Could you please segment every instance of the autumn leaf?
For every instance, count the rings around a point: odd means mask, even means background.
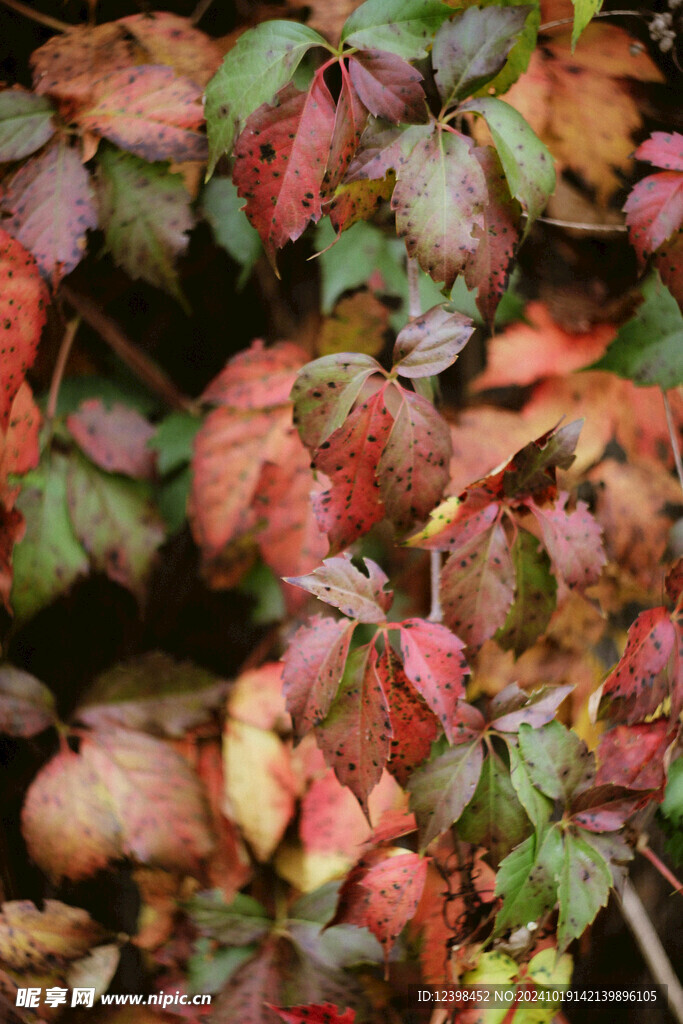
[[[264,105],[252,114],[236,145],[233,178],[240,196],[246,198],[245,213],[260,236],[271,263],[275,264],[275,252],[289,241],[298,238],[311,220],[318,221],[322,212],[321,190],[335,123],[334,102],[321,76],[316,76],[308,92],[301,92],[291,85],[282,90],[273,106]]]
[[[343,425],[360,394],[366,381],[375,373],[382,373],[382,368],[375,359],[364,353],[344,353],[346,354],[324,356],[307,364],[301,368],[291,389],[291,399],[294,405],[294,421],[304,444],[310,449],[317,449],[337,430]]]
[[[358,94],[353,81],[344,62],[340,60],[341,87],[337,99],[327,161],[320,192],[327,197],[332,195],[343,178],[356,150],[367,121],[367,110]]]
[[[402,377],[414,378],[438,374],[454,363],[474,331],[474,326],[470,318],[445,304],[433,307],[425,313],[410,321],[399,333],[396,339],[393,355],[393,367]]]
[[[287,1024],[352,1024],[355,1020],[355,1013],[353,1009],[348,1009],[341,1013],[336,1005],[328,1003],[316,1005],[311,1004],[304,1006],[284,1008],[267,1004]]]
[[[612,721],[619,721],[629,725],[642,721],[649,715],[653,714],[667,694],[669,689],[664,671],[677,642],[675,627],[666,609],[661,607],[642,612],[629,629],[628,640],[623,656],[605,681],[601,690],[600,708],[602,713],[608,712]]]
[[[317,616],[298,630],[288,648],[284,658],[283,685],[288,710],[293,719],[295,735],[299,739],[315,725],[324,720],[335,698],[343,673],[355,622],[350,623],[346,620],[327,619]]]
[[[439,731],[438,719],[425,700],[420,698],[410,681],[398,656],[387,645],[378,658],[376,670],[388,702],[389,712],[393,732],[387,769],[397,780],[404,788],[416,768],[429,756],[432,742],[437,738]]]
[[[426,118],[425,95],[421,85],[423,75],[418,70],[397,55],[385,50],[358,50],[349,60],[349,75],[360,99],[371,114],[394,124],[417,122],[423,122]]]
[[[606,556],[602,542],[602,532],[599,525],[589,512],[585,502],[578,502],[575,509],[567,511],[568,494],[561,491],[554,505],[538,506],[532,502],[528,506],[540,525],[545,548],[550,556],[555,574],[571,588],[576,587],[583,588],[596,582],[606,561]]]
[[[0,374],[3,384],[0,394],[0,427],[4,433],[9,427],[10,411],[27,372],[34,362],[49,302],[49,295],[46,287],[40,276],[34,259],[21,243],[0,227],[0,322],[3,327],[2,344],[0,348]],[[15,466],[4,471],[17,473],[23,471]]]
[[[496,694],[489,704],[489,719],[491,726],[500,732],[517,733],[522,723],[538,728],[552,721],[559,706],[572,689],[572,685],[558,686],[544,686],[530,692],[520,689],[516,683],[512,683]]]
[[[0,732],[13,736],[33,736],[55,724],[57,720],[54,698],[49,689],[31,674],[8,664],[4,664],[0,669]]]
[[[397,3],[389,3],[385,0],[367,0],[350,15],[343,27],[341,41],[360,49],[375,49],[389,51],[407,59],[427,56],[427,47],[435,31],[451,14],[450,9],[436,0],[401,0]]]
[[[513,603],[502,626],[496,636],[497,642],[506,650],[512,649],[518,656],[530,647],[545,632],[555,608],[557,583],[549,571],[549,560],[547,554],[540,549],[536,540],[527,530],[519,529],[511,550],[515,579],[515,593]]]
[[[3,209],[11,216],[4,222],[6,230],[33,254],[43,275],[55,285],[80,262],[85,254],[86,241],[85,232],[97,226],[97,217],[88,174],[75,151],[62,139],[52,143],[20,167],[11,178],[1,200]]]
[[[116,402],[108,409],[100,399],[85,399],[74,413],[69,414],[66,421],[68,429],[86,456],[100,468],[111,473],[120,473],[135,479],[150,479],[154,476],[156,458],[148,443],[155,433],[155,428],[134,408]]]
[[[9,89],[0,92],[0,161],[5,162],[21,160],[42,147],[54,133],[54,125],[52,120],[54,108],[48,99],[21,90]]]
[[[187,248],[188,234],[194,224],[189,195],[180,176],[157,164],[151,164],[130,153],[122,152],[109,147],[98,149],[96,186],[100,223],[105,235],[106,245],[116,262],[134,279],[141,279],[168,292],[186,305],[178,283],[174,262]]]
[[[301,801],[299,835],[306,851],[310,853],[332,854],[346,859],[346,869],[350,868],[358,855],[359,847],[370,837],[370,828],[356,799],[348,788],[341,785],[333,772],[329,770],[321,777],[313,780]]]
[[[464,689],[469,673],[463,653],[463,643],[440,623],[433,623],[418,619],[408,619],[400,624],[400,643],[404,674],[440,721],[450,742],[456,742],[456,711],[459,701],[466,694]]]
[[[114,23],[132,35],[148,56],[144,63],[170,66],[179,77],[186,77],[203,88],[221,64],[221,51],[216,41],[193,26],[191,19],[179,16],[167,11],[146,11],[119,19]]]
[[[475,794],[484,761],[482,744],[478,738],[473,741],[452,747],[412,773],[408,786],[411,797],[410,806],[416,816],[420,834],[420,849],[425,850],[433,840],[459,820],[465,808]]]
[[[221,372],[211,381],[202,394],[202,400],[208,403],[228,406],[244,410],[262,409],[287,403],[297,374],[305,362],[305,352],[297,345],[287,342],[280,342],[266,348],[261,340],[255,340],[250,347],[232,357]]]
[[[47,899],[40,910],[29,900],[16,900],[3,902],[0,917],[0,960],[14,970],[39,976],[48,974],[56,968],[62,970],[72,963],[87,955],[92,948],[100,944],[108,938],[108,932],[83,909],[67,905],[57,900]]]
[[[458,821],[458,835],[465,841],[486,847],[489,853],[489,860],[494,869],[520,843],[525,839],[531,830],[530,822],[516,793],[508,767],[495,748],[485,759],[474,794],[465,807]]]
[[[183,161],[202,160],[206,155],[206,137],[196,130],[204,120],[200,102],[201,89],[189,80],[176,76],[171,68],[141,65],[137,67],[114,71],[94,80],[89,102],[77,111],[76,118],[81,128],[106,138],[121,148],[151,162],[165,160]]]
[[[369,559],[362,559],[366,572],[359,571],[352,563],[348,555],[325,559],[322,566],[306,577],[287,577],[286,581],[304,589],[326,603],[338,608],[348,617],[363,622],[384,622],[394,594],[384,589],[389,579],[376,563]]]
[[[623,207],[629,231],[629,239],[636,252],[641,264],[679,231],[683,222],[683,137],[678,133],[655,132],[635,152],[636,159],[647,161],[664,170],[646,177],[635,185]],[[657,256],[654,260],[659,267],[664,281],[668,283],[669,273],[663,268],[667,265]]]
[[[139,63],[142,52],[130,33],[126,32],[118,22],[109,22],[96,26],[74,26],[67,34],[56,34],[31,54],[34,88],[38,94],[47,94],[68,103],[87,102],[95,82],[99,76],[132,67]]]
[[[564,849],[559,873],[558,896],[560,908],[557,937],[559,951],[564,951],[572,940],[579,937],[593,920],[600,908],[606,905],[612,883],[611,872],[602,854],[580,835],[569,831],[563,837]]]

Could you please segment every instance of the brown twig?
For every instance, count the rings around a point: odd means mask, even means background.
[[[9,8],[35,22],[61,33],[69,32],[73,30],[76,26],[70,24],[43,13],[34,9],[20,0],[0,0],[0,3]]]
[[[662,396],[664,404],[667,423],[677,474],[682,490],[683,488],[683,463],[678,436],[668,396],[665,390],[661,389]]]
[[[137,348],[126,336],[117,323],[104,313],[93,300],[77,293],[68,285],[63,283],[60,288],[61,295],[85,321],[92,327],[117,355],[149,388],[160,396],[171,408],[182,411],[194,411],[195,403],[181,392],[166,374],[146,355]]]
[[[50,422],[55,418],[60,387],[71,350],[81,320],[80,316],[76,316],[67,323],[63,338],[60,347],[51,380],[46,409],[46,419]]]
[[[617,10],[615,11],[605,11],[595,14],[591,19],[615,17],[620,16],[631,16],[641,18],[645,17],[644,13],[633,10]],[[538,30],[539,34],[550,29],[567,25],[573,25],[574,21],[574,17],[569,17],[556,20],[540,25]]]
[[[586,222],[578,222],[540,216],[536,219],[540,222],[555,226],[582,231],[605,232],[625,232],[629,229],[623,224],[601,224]]]
[[[675,973],[657,932],[654,927],[635,889],[627,878],[619,902],[623,916],[632,933],[643,958],[649,969],[654,980],[658,985],[667,986],[667,1000],[673,1017],[679,1024],[683,1024],[683,988]]]
[[[638,852],[648,859],[667,882],[672,885],[675,893],[683,894],[683,885],[647,844],[642,846],[638,845]]]
[[[189,19],[192,25],[196,25],[208,10],[212,4],[214,0],[200,0]]]

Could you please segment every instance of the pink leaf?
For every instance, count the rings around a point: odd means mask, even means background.
[[[43,274],[56,286],[62,276],[74,269],[84,256],[86,244],[85,232],[97,226],[97,216],[88,174],[75,150],[70,148],[64,141],[56,141],[26,162],[11,179],[2,200],[2,206],[13,216],[5,222],[7,230],[33,254]]]
[[[355,153],[367,120],[367,111],[360,99],[344,63],[340,61],[341,87],[337,103],[327,165],[322,182],[322,192],[328,196],[332,194],[344,176],[351,160]]]
[[[650,138],[644,141],[635,152],[636,159],[649,162],[654,165],[669,170],[676,170],[683,171],[683,135],[677,133],[653,132]]]
[[[425,701],[417,695],[407,676],[399,659],[387,645],[377,661],[377,672],[388,701],[393,733],[390,749],[390,759],[387,766],[388,770],[397,780],[401,786],[405,786],[413,770],[429,756],[432,742],[436,739],[439,732],[438,720]]]
[[[402,377],[415,378],[439,374],[455,361],[474,331],[474,325],[469,317],[455,311],[444,304],[436,306],[408,323],[398,334],[393,353],[393,367]]]
[[[458,702],[465,694],[464,686],[470,674],[463,653],[463,643],[444,626],[418,619],[408,619],[400,625],[400,643],[405,674],[439,719],[450,742],[456,742],[456,713]]]
[[[683,221],[683,173],[675,169],[651,175],[638,182],[630,194],[623,208],[626,213],[626,221],[629,228],[629,238],[642,264],[649,255],[659,248],[678,231]]]
[[[339,1011],[338,1007],[330,1003],[318,1004],[309,1004],[302,1006],[283,1008],[268,1003],[267,1006],[280,1016],[280,1018],[288,1024],[354,1024],[356,1012],[352,1009],[347,1009],[343,1014]]]
[[[307,357],[303,349],[291,342],[279,342],[267,348],[262,341],[256,340],[248,348],[230,359],[223,370],[210,382],[202,395],[202,402],[228,406],[245,410],[260,409],[287,403],[298,371],[306,363]]]
[[[67,425],[72,435],[86,455],[99,467],[111,473],[120,473],[136,479],[150,479],[154,477],[156,456],[147,444],[155,433],[155,428],[136,410],[117,402],[108,410],[101,399],[90,399],[81,403],[78,410],[67,417]]]
[[[388,582],[388,578],[377,564],[368,559],[363,560],[368,574],[363,573],[353,565],[349,556],[345,555],[324,560],[323,565],[307,576],[297,577],[288,577],[286,581],[307,591],[326,603],[337,608],[349,617],[368,623],[380,623],[386,619],[387,600],[391,601],[392,593],[384,593],[384,588]]]
[[[284,657],[283,686],[287,708],[292,717],[296,737],[300,739],[303,735],[325,718],[335,697],[341,681],[352,635],[356,624],[343,620],[336,620],[314,616],[309,624],[300,628],[294,636]]]
[[[301,801],[299,832],[302,843],[307,851],[342,855],[354,860],[358,855],[358,848],[370,836],[370,828],[356,800],[349,789],[341,785],[332,771],[327,771],[323,777],[315,780]]]
[[[279,93],[274,106],[262,105],[248,120],[234,150],[235,162],[233,178],[238,188],[238,194],[247,199],[245,213],[258,232],[270,259],[274,262],[276,251],[289,241],[298,238],[311,220],[318,221],[322,212],[320,192],[334,126],[335,108],[328,89],[321,77],[316,75],[309,92],[299,92],[291,83]]]
[[[613,720],[631,724],[641,721],[658,707],[667,694],[667,685],[661,674],[667,663],[676,643],[675,628],[664,607],[649,610],[640,614],[629,630],[626,648],[618,664],[603,683],[601,707],[609,707],[609,715]]]
[[[570,512],[565,509],[569,495],[565,492],[561,492],[554,505],[540,507],[531,502],[528,506],[540,524],[545,547],[552,560],[554,572],[563,579],[570,588],[583,588],[597,582],[606,559],[602,541],[602,532],[599,525],[589,512],[585,502],[578,502],[576,508]]]
[[[360,99],[372,114],[395,124],[413,122],[424,122],[426,118],[425,96],[421,83],[423,77],[419,71],[396,54],[375,50],[360,50],[349,59],[349,73]]]
[[[2,340],[0,344],[0,377],[2,381],[0,392],[0,427],[3,431],[8,426],[10,410],[27,372],[34,362],[42,330],[45,323],[49,294],[31,254],[5,230],[0,227],[0,326]],[[15,468],[10,472],[22,472]]]

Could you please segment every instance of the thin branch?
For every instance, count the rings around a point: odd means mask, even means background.
[[[407,272],[409,299],[409,308],[408,312],[411,319],[419,317],[422,313],[419,286],[419,278],[420,270],[417,261],[413,258],[407,257]]]
[[[645,19],[645,13],[633,10],[617,10],[615,11],[605,11],[594,14],[591,20],[599,18],[607,18],[621,16],[630,16]],[[539,26],[538,32],[541,33],[550,29],[567,25],[573,25],[574,21],[574,17],[569,17],[545,23]]]
[[[68,321],[57,357],[51,380],[46,409],[46,418],[50,423],[55,417],[59,393],[65,370],[74,340],[81,321],[80,315]]]
[[[677,430],[675,424],[671,408],[666,391],[661,389],[665,410],[667,422],[678,478],[682,489],[683,489],[683,463]]]
[[[119,357],[150,389],[156,393],[173,409],[192,412],[196,405],[187,396],[183,395],[167,375],[146,355],[137,348],[126,336],[116,322],[106,315],[94,301],[74,291],[69,285],[62,283],[60,290],[62,295],[86,323],[90,325]]]
[[[633,935],[643,958],[649,969],[656,984],[667,987],[667,999],[671,1012],[678,1024],[683,1024],[683,988],[673,969],[659,937],[632,883],[627,878],[619,901],[622,914]]]
[[[61,33],[69,32],[73,30],[75,26],[38,11],[18,0],[0,0],[0,3],[9,8],[35,22]]]
[[[196,25],[208,10],[212,4],[214,0],[199,0],[197,5],[189,20],[192,25]]]
[[[623,224],[599,224],[587,222],[578,222],[540,216],[536,220],[550,225],[577,230],[595,232],[622,233],[628,230],[627,226]]]
[[[680,894],[683,893],[683,885],[647,844],[642,846],[637,846],[638,852],[649,860],[666,881],[671,884],[675,892]]]

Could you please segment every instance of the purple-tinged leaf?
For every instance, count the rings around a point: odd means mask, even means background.
[[[516,683],[511,683],[492,699],[489,709],[489,721],[491,726],[501,732],[517,732],[523,722],[537,729],[553,720],[557,709],[572,690],[574,685],[550,686],[543,686],[529,693],[519,688]]]
[[[151,479],[155,476],[156,454],[148,445],[155,432],[154,426],[134,408],[120,403],[115,403],[108,409],[101,399],[94,398],[83,401],[75,412],[68,416],[66,422],[69,431],[87,457],[99,467],[110,473],[119,473],[135,479]]]
[[[367,110],[357,92],[353,81],[344,63],[340,61],[341,86],[337,102],[327,164],[322,182],[322,191],[325,196],[331,196],[344,176],[356,151],[367,122]]]
[[[387,602],[391,602],[393,595],[391,591],[385,593],[384,588],[389,581],[387,577],[378,565],[370,559],[363,559],[367,575],[356,568],[348,555],[344,555],[325,559],[322,566],[306,576],[294,577],[285,577],[286,581],[307,591],[326,603],[337,608],[350,618],[367,623],[380,623],[386,619]]]
[[[345,353],[341,355],[324,356],[309,363],[300,370],[291,390],[291,400],[294,405],[294,421],[302,441],[310,449],[316,449],[329,438],[332,433],[344,424],[367,379],[374,373],[383,373],[381,366],[375,359],[363,353]]]
[[[425,96],[421,83],[423,76],[418,70],[400,57],[387,51],[366,50],[355,53],[349,60],[349,74],[360,98],[371,114],[394,124],[426,121],[427,116]]]
[[[595,757],[578,735],[555,720],[539,728],[524,723],[519,726],[519,749],[533,784],[552,799],[564,801],[567,806],[573,795],[589,788],[595,779]]]
[[[346,180],[350,182],[368,179],[384,179],[390,171],[398,172],[409,157],[417,142],[431,136],[434,129],[430,126],[395,126],[370,117],[368,126],[363,134],[359,148],[349,167]]]
[[[559,877],[558,896],[560,908],[557,938],[559,952],[563,952],[572,940],[582,935],[586,928],[594,919],[599,909],[606,905],[612,881],[612,873],[602,854],[580,835],[569,831],[565,833],[563,856]]]
[[[419,619],[408,619],[400,625],[400,646],[405,674],[439,719],[450,742],[458,742],[457,713],[460,701],[465,695],[464,687],[470,674],[463,653],[463,643],[443,625]]]
[[[596,782],[599,786],[606,783],[638,790],[660,790],[666,783],[666,755],[672,741],[671,727],[666,717],[655,721],[632,726],[618,725],[601,734],[596,754],[598,763]]]
[[[474,331],[473,321],[463,314],[452,310],[447,304],[440,304],[409,322],[398,334],[393,352],[394,368],[402,377],[415,378],[439,374],[455,361]]]
[[[492,865],[496,867],[500,861],[508,855],[512,849],[525,839],[531,830],[530,822],[515,792],[507,765],[494,749],[487,756],[473,797],[466,807],[458,824],[458,836],[466,841],[487,847]]]
[[[36,735],[56,723],[57,717],[53,695],[48,688],[31,674],[5,663],[0,669],[0,733],[25,737]]]
[[[335,106],[328,89],[321,77],[316,76],[308,92],[301,92],[290,84],[280,92],[273,106],[264,105],[251,115],[235,147],[235,162],[233,176],[239,195],[247,200],[244,210],[253,227],[257,230],[270,260],[274,263],[276,251],[290,241],[298,238],[310,221],[318,221],[322,212],[320,192],[335,124]]]
[[[283,688],[287,709],[292,717],[295,736],[299,739],[325,718],[335,697],[343,674],[351,639],[356,623],[315,616],[294,635],[283,658]]]
[[[600,833],[620,830],[636,810],[650,799],[650,794],[636,793],[625,787],[608,784],[603,784],[581,793],[572,803],[570,811],[574,825],[582,828],[589,832]]]
[[[399,388],[402,400],[377,468],[381,495],[388,517],[399,531],[407,530],[418,521],[425,518],[439,500],[447,483],[452,446],[448,425],[430,402],[416,393]]]
[[[541,526],[543,542],[552,561],[554,572],[571,588],[582,588],[596,583],[607,558],[602,543],[602,531],[596,520],[591,516],[585,503],[579,502],[572,512],[565,510],[569,495],[562,491],[553,505],[540,507],[531,502],[528,506]]]
[[[454,130],[437,126],[431,135],[418,141],[399,171],[391,205],[396,214],[397,233],[404,238],[409,256],[417,259],[421,267],[437,282],[443,282],[449,290],[479,243],[474,234],[475,227],[483,227],[483,211],[487,201],[486,179],[473,153],[472,141]]]
[[[550,496],[554,497],[556,492],[556,468],[568,469],[574,461],[576,445],[584,420],[577,420],[562,427],[553,429],[527,445],[513,456],[505,468],[503,483],[504,493],[508,498],[517,499],[531,495],[538,501],[545,501]]]
[[[677,641],[675,628],[665,608],[660,607],[642,612],[628,630],[628,641],[622,658],[603,683],[600,702],[601,715],[608,711],[611,720],[632,724],[642,721],[656,710],[668,693],[668,688],[664,672]]]
[[[16,89],[8,89],[0,92],[0,162],[4,163],[25,158],[43,146],[54,133],[55,127],[52,118],[55,111],[49,99]]]
[[[504,650],[513,650],[517,658],[545,632],[556,606],[557,583],[550,571],[550,560],[546,552],[540,547],[536,538],[519,526],[511,550],[515,571],[515,598],[504,623],[495,640]]]
[[[331,484],[330,489],[314,499],[315,513],[320,529],[328,534],[331,555],[347,547],[370,529],[372,525],[384,516],[384,508],[377,478],[378,464],[393,424],[393,419],[386,406],[383,388],[352,412],[344,424],[321,445],[314,459],[314,468],[327,476]]]
[[[388,770],[397,780],[401,786],[405,787],[414,770],[429,756],[431,745],[440,731],[438,720],[425,701],[418,696],[410,682],[398,657],[387,644],[380,655],[375,667],[388,701],[390,718],[393,732],[390,748],[390,758],[387,766]]]
[[[431,54],[435,80],[445,107],[449,107],[459,100],[471,95],[493,78],[502,69],[519,33],[523,30],[527,16],[532,10],[531,6],[500,7],[491,6],[482,8],[470,7],[450,21],[442,25],[435,36]]]
[[[392,732],[387,701],[375,667],[376,656],[374,645],[370,644],[356,649],[349,654],[339,690],[324,721],[316,727],[316,738],[328,764],[332,767],[341,784],[350,788],[368,817],[368,796],[380,780],[384,766],[389,755]]]
[[[478,739],[473,742],[452,747],[431,762],[416,770],[412,775],[408,783],[411,810],[415,813],[419,830],[420,848],[423,852],[433,840],[459,820],[464,810],[474,795],[480,778],[483,762],[483,745]]]
[[[514,598],[515,570],[505,532],[500,522],[495,522],[484,532],[477,533],[471,540],[457,547],[442,570],[440,590],[445,622],[473,649],[477,649],[503,625]]]
[[[465,281],[469,289],[477,288],[477,306],[485,321],[492,327],[498,304],[508,285],[511,264],[519,242],[521,209],[517,200],[511,197],[505,174],[496,151],[490,147],[478,147],[473,151],[485,175],[488,188],[488,201],[483,210],[483,226],[475,228],[474,235],[479,238],[479,244],[467,262],[464,269]]]

